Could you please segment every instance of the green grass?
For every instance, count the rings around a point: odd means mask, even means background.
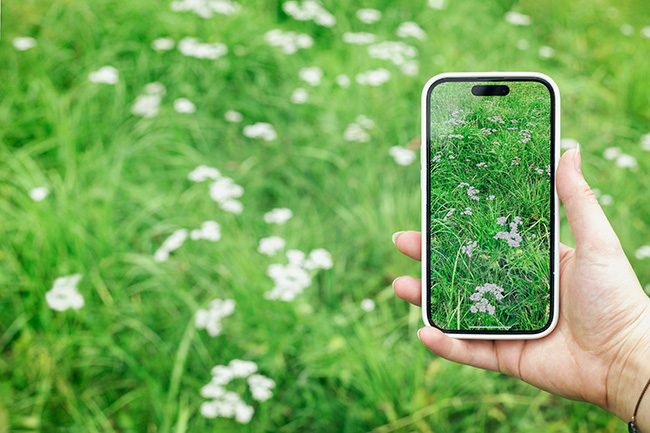
[[[420,310],[395,298],[389,283],[400,274],[419,275],[419,265],[399,254],[389,240],[393,231],[420,228],[419,167],[395,165],[387,150],[419,136],[419,94],[426,79],[442,71],[537,70],[554,77],[561,88],[563,135],[581,141],[585,177],[616,202],[605,209],[644,286],[650,282],[650,269],[632,253],[649,239],[648,154],[639,149],[639,136],[649,132],[650,40],[638,34],[648,23],[648,2],[499,0],[451,2],[444,11],[431,10],[423,1],[323,2],[339,21],[332,30],[288,18],[277,1],[243,0],[241,14],[204,20],[190,13],[172,13],[168,1],[27,0],[3,3],[0,75],[0,432],[338,431],[597,432],[625,431],[622,423],[594,406],[562,400],[505,376],[456,365],[433,356],[415,338],[421,323]],[[250,360],[278,384],[270,401],[253,404],[256,412],[249,425],[226,419],[207,420],[200,415],[200,388],[210,380],[210,368],[236,358]],[[273,284],[264,271],[273,260],[256,252],[259,239],[274,234],[286,238],[288,247],[306,251],[323,246],[334,255],[334,269],[319,272],[310,287],[292,303],[266,301],[263,295]],[[344,31],[371,31],[381,40],[396,40],[395,29],[403,21],[416,21],[430,35],[426,41],[407,40],[419,50],[420,73],[413,77],[402,76],[391,63],[367,57],[366,48],[342,43]],[[242,215],[225,214],[207,195],[207,185],[188,182],[187,174],[199,164],[213,165],[245,188]],[[188,242],[163,263],[153,262],[153,253],[176,228],[195,228],[212,218],[222,225],[220,242]],[[185,58],[178,51],[154,52],[150,41],[165,36],[226,43],[229,53],[216,61]],[[79,289],[87,303],[82,309],[56,313],[47,306],[44,296],[58,276],[83,273]],[[194,328],[194,313],[212,299],[230,297],[238,303],[234,314],[223,321],[224,333],[214,339]],[[289,57],[265,44],[264,33],[274,27],[313,35],[315,46]],[[160,81],[168,88],[158,118],[135,118],[129,110],[147,82]],[[381,67],[391,70],[392,79],[380,87],[338,88],[333,79],[340,73],[354,74]],[[343,131],[361,113],[377,122],[370,143],[344,142]],[[619,146],[639,161],[637,172],[618,168],[600,155],[609,146]],[[243,137],[242,125],[272,122],[280,138],[269,143]],[[109,64],[121,71],[117,86],[89,83],[87,74]],[[266,226],[261,215],[275,207],[289,207],[296,215],[284,226]],[[296,80],[303,66],[322,66],[325,76],[321,86],[312,88]],[[380,22],[365,26],[353,16],[358,7],[375,7],[385,12]],[[519,29],[504,22],[503,14],[513,8],[531,16],[532,26]],[[198,105],[195,115],[177,115],[171,103],[184,96]],[[16,52],[10,41],[19,35],[37,38],[38,48]],[[52,191],[42,203],[31,201],[27,191],[43,184]],[[310,101],[298,107],[289,97],[297,86],[308,88]],[[231,108],[244,114],[244,124],[227,124],[222,117]],[[545,44],[557,49],[554,59],[539,59],[536,50]],[[363,298],[374,298],[378,308],[367,314],[358,306]],[[561,240],[574,245],[566,219],[562,218]],[[619,31],[623,22],[637,30],[628,38]],[[518,51],[516,41],[528,39],[531,49]]]
[[[470,90],[476,83],[449,82],[437,85],[431,92],[431,153],[430,174],[431,250],[431,310],[430,317],[435,325],[448,330],[470,330],[472,326],[506,327],[512,330],[532,331],[542,329],[549,320],[550,292],[550,235],[548,228],[551,223],[550,204],[550,166],[551,108],[549,91],[542,84],[530,82],[507,83],[511,91],[507,96],[477,97],[471,95]],[[475,311],[479,303],[472,297],[477,287],[494,283],[504,291],[498,295],[488,292],[482,296],[495,311]],[[494,239],[498,232],[509,233],[517,217],[518,242],[509,245],[508,239]],[[463,246],[477,242],[471,253],[463,252]],[[471,197],[469,187],[478,192]],[[498,218],[505,218],[505,222],[498,224]]]

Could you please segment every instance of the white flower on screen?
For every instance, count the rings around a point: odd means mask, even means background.
[[[473,251],[473,249],[477,247],[478,242],[469,240],[466,244],[462,246],[462,253],[467,255],[468,257],[472,257]]]
[[[265,39],[269,45],[276,47],[280,47],[284,53],[290,55],[295,53],[300,49],[305,49],[313,46],[313,38],[307,34],[298,34],[292,31],[284,32],[279,29],[274,29],[269,31],[265,35]]]
[[[174,101],[173,105],[176,112],[183,114],[190,114],[196,112],[196,107],[189,99],[185,98],[179,98]]]
[[[49,189],[44,186],[40,186],[42,187],[37,187],[30,190],[29,193],[30,198],[34,201],[39,202],[44,200],[49,194]]]
[[[449,219],[448,218],[452,216],[455,210],[455,208],[451,208],[447,213],[443,219],[443,222],[445,222]]]
[[[551,58],[555,55],[555,51],[556,50],[551,47],[547,46],[541,46],[538,51],[538,55],[542,58]]]
[[[276,236],[270,236],[272,237],[262,238],[259,243],[258,250],[261,254],[269,256],[273,256],[279,251],[285,248],[286,242],[283,238]]]
[[[497,224],[504,226],[507,221],[507,217],[503,216],[505,217],[501,217],[497,218]]]
[[[353,33],[351,32],[347,32],[343,34],[342,39],[344,43],[359,45],[366,45],[374,43],[376,40],[376,35],[372,33],[364,32]]]
[[[524,26],[530,25],[531,21],[529,16],[520,13],[515,11],[510,11],[505,14],[504,18],[507,22],[513,25]]]
[[[397,28],[396,35],[401,38],[405,38],[412,37],[420,40],[424,40],[428,37],[426,33],[416,22],[404,22]]]
[[[64,311],[71,308],[76,310],[79,309],[85,305],[84,298],[77,290],[77,286],[82,277],[81,273],[57,278],[54,282],[52,289],[47,292],[45,296],[48,306],[54,310],[59,311]]]
[[[488,200],[494,200],[495,198],[495,196],[493,195],[489,195],[487,199]]]
[[[616,147],[610,147],[604,150],[603,157],[608,160],[614,160],[618,158],[619,156],[623,154],[622,150],[620,148]]]
[[[524,51],[528,49],[529,49],[530,45],[529,41],[525,39],[519,39],[516,44],[516,47],[520,50]]]
[[[411,150],[401,146],[394,146],[389,149],[389,153],[394,159],[397,164],[405,166],[412,164],[416,159],[416,153]]]
[[[348,75],[344,74],[340,74],[336,76],[335,80],[337,84],[341,87],[346,88],[350,86],[351,82],[351,81]]]
[[[445,0],[428,0],[428,6],[433,9],[442,10],[445,6]]]
[[[290,219],[293,217],[293,213],[290,209],[286,208],[276,208],[264,214],[263,218],[265,223],[270,224],[277,224],[282,225],[286,223]]]
[[[253,399],[262,402],[267,400],[273,396],[271,391],[276,385],[272,379],[256,373],[259,367],[253,362],[234,359],[227,365],[217,365],[211,370],[212,378],[210,382],[201,388],[200,395],[208,400],[202,403],[200,410],[201,415],[207,418],[214,418],[218,417],[233,418],[241,424],[249,423],[254,413],[254,408],[246,404],[238,393],[226,390],[225,386],[234,380],[245,379]]]
[[[193,229],[190,233],[190,238],[193,240],[200,240],[202,239],[214,242],[220,241],[221,237],[220,225],[214,221],[206,221],[202,223],[202,224],[200,229]]]
[[[235,309],[235,301],[231,299],[216,299],[211,301],[207,309],[199,309],[196,314],[195,323],[196,328],[200,330],[205,329],[210,336],[213,337],[220,335],[222,331],[222,326],[221,322],[223,318],[231,315]]]
[[[376,307],[375,303],[372,299],[366,298],[362,300],[360,305],[362,310],[367,311],[365,312],[370,312],[374,311]]]
[[[480,198],[476,195],[481,191],[479,190],[478,190],[474,187],[470,185],[467,191],[467,195],[471,197],[470,198],[474,200],[479,200]]]
[[[25,51],[33,48],[37,46],[37,40],[31,37],[15,37],[12,42],[15,49],[19,51]]]
[[[417,56],[418,52],[416,48],[401,41],[386,41],[375,44],[368,45],[368,53],[370,57],[390,61],[397,66],[401,65]]]
[[[649,133],[642,136],[640,142],[641,149],[645,151],[650,151],[650,133]]]
[[[635,257],[640,260],[648,258],[650,258],[650,246],[648,245],[644,245],[640,247],[635,251]]]
[[[209,167],[204,165],[201,165],[196,167],[193,171],[188,174],[188,179],[193,182],[202,182],[209,179],[216,180],[220,178],[221,174],[219,170],[213,167]]]
[[[486,163],[484,162],[479,162],[481,163],[477,163],[476,166],[477,167],[482,167],[486,166]]]
[[[243,121],[243,117],[242,113],[232,110],[228,110],[224,115],[224,117],[227,122],[234,123],[239,123]]]
[[[298,74],[299,78],[307,83],[312,86],[316,86],[320,85],[323,75],[323,70],[319,67],[305,67],[301,68]]]
[[[174,40],[170,38],[158,38],[153,41],[152,42],[151,46],[154,50],[159,51],[168,51],[174,48],[175,44]]]
[[[311,251],[304,262],[303,267],[308,270],[321,269],[325,270],[333,268],[333,262],[331,254],[327,250],[323,248],[319,248]]]
[[[90,73],[88,78],[90,82],[97,83],[101,83],[105,84],[114,85],[119,81],[119,73],[117,69],[111,66],[105,66],[95,71]]]
[[[441,152],[439,152],[432,158],[432,162],[440,162],[441,160],[442,155]]]
[[[636,158],[630,155],[626,154],[623,153],[616,158],[616,164],[618,167],[635,169],[637,166],[637,162]]]
[[[227,54],[228,50],[225,44],[219,43],[201,43],[197,38],[191,37],[186,37],[178,42],[178,50],[185,56],[203,59],[217,59]]]
[[[578,144],[578,141],[572,138],[562,138],[560,142],[560,146],[562,150],[567,149],[577,148]]]
[[[381,19],[382,14],[379,10],[368,8],[363,9],[359,9],[356,13],[357,18],[362,22],[366,24],[371,24]]]
[[[369,70],[365,72],[356,74],[355,78],[358,84],[363,85],[367,85],[376,87],[387,82],[390,78],[390,72],[383,68],[373,70]]]
[[[189,234],[187,229],[179,229],[167,238],[154,254],[154,261],[158,262],[162,262],[168,260],[170,253],[179,248],[183,245]]]
[[[477,286],[474,293],[468,298],[475,303],[469,308],[472,313],[486,312],[491,315],[494,315],[496,311],[496,307],[490,303],[488,299],[484,297],[491,292],[497,301],[501,301],[504,297],[503,293],[504,289],[492,283],[487,283],[482,286]]]
[[[510,224],[510,232],[502,231],[497,233],[493,238],[506,240],[510,247],[519,247],[522,241],[522,237],[520,233],[518,233],[518,226],[524,223],[520,217],[516,216]],[[504,225],[508,217],[498,217],[496,222],[500,225]],[[502,218],[507,218],[505,220]]]
[[[303,104],[307,102],[309,97],[307,91],[303,88],[296,88],[293,92],[291,96],[291,102],[295,104]]]
[[[326,27],[333,27],[336,23],[336,18],[321,5],[317,2],[312,0],[306,0],[301,3],[292,0],[285,2],[282,6],[283,11],[288,15],[299,21],[313,21],[317,24]]]
[[[278,136],[274,128],[271,124],[264,122],[258,122],[252,125],[248,125],[243,128],[243,135],[250,138],[260,138],[266,141],[274,141]]]
[[[462,215],[471,215],[469,216],[473,215],[470,207],[466,207],[464,211],[459,213]]]

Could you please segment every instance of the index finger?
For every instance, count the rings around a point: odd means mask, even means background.
[[[405,231],[400,233],[395,237],[394,241],[399,251],[411,258],[420,261],[421,259],[421,233],[417,231]]]

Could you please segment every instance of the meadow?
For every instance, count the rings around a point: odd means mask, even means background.
[[[623,432],[624,423],[590,404],[563,400],[506,376],[450,363],[431,354],[415,337],[422,323],[420,310],[396,298],[390,284],[398,275],[419,275],[419,264],[399,254],[390,240],[394,231],[420,228],[419,166],[416,156],[420,124],[420,92],[428,77],[447,71],[527,70],[544,72],[557,82],[561,91],[563,147],[581,144],[583,173],[595,190],[642,284],[650,290],[649,160],[650,136],[650,5],[643,1],[580,0],[539,2],[531,0],[301,2],[257,0],[225,1],[28,0],[2,3],[0,62],[0,432],[200,432],[204,431],[353,432]],[[574,245],[565,216],[561,220],[561,241]]]
[[[551,223],[551,107],[549,90],[540,83],[531,82],[493,83],[509,86],[509,94],[505,96],[472,96],[471,91],[476,82],[449,82],[437,85],[431,92],[430,132],[431,136],[429,183],[430,192],[430,278],[430,322],[443,329],[468,331],[479,328],[534,331],[542,329],[549,321],[551,244],[549,227]]]

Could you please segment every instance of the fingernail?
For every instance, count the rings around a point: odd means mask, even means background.
[[[574,157],[575,168],[577,172],[581,172],[581,162],[580,147],[579,142],[576,147],[577,150],[576,151]]]
[[[425,328],[420,328],[417,332],[418,339],[421,339],[420,336],[421,331]]]
[[[392,283],[392,286],[394,290],[395,281],[396,282],[400,277],[401,279],[401,276],[396,278],[395,278]]]
[[[395,232],[392,236],[392,242],[395,244],[397,237],[402,233],[404,232],[402,231],[397,231],[399,232]]]

